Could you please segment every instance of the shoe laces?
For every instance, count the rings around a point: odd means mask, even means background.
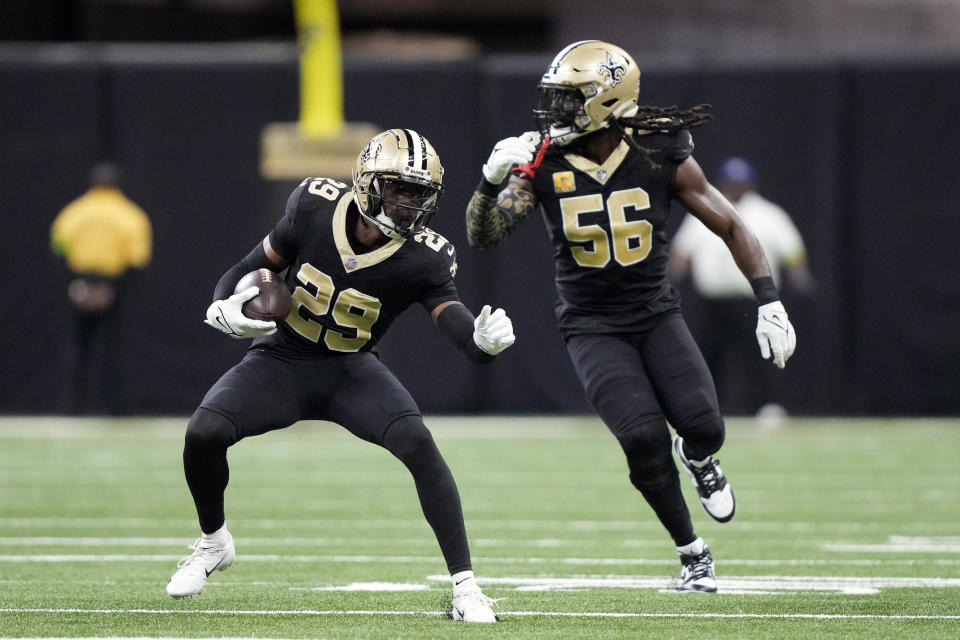
[[[689,467],[697,479],[697,483],[709,494],[711,494],[722,489],[724,478],[719,468],[719,460],[711,458],[709,462],[701,467],[690,464]]]
[[[691,580],[695,580],[706,577],[712,576],[712,564],[713,560],[709,550],[705,548],[703,552],[699,554],[685,555],[681,553],[681,561],[687,573],[686,579]]]
[[[193,550],[191,554],[180,559],[177,564],[178,569],[192,564],[195,561],[200,559],[201,556],[204,552],[213,550],[215,548],[211,546],[204,546],[202,537],[196,539],[193,543],[187,546],[188,549]]]

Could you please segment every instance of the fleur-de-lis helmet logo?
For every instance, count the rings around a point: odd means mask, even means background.
[[[626,71],[626,65],[621,62],[616,61],[608,51],[606,57],[606,61],[597,65],[596,71],[602,77],[605,84],[609,87],[617,86],[621,82]]]
[[[382,149],[379,135],[369,141],[361,153],[360,160],[361,163],[365,163],[371,159],[377,157],[380,153]]]

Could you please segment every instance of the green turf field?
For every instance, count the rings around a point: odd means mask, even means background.
[[[164,592],[166,581],[198,532],[180,461],[184,420],[73,420],[57,418],[0,420],[0,637],[482,638],[677,638],[685,640],[740,638],[960,638],[960,420],[793,420],[780,429],[764,429],[747,420],[728,420],[728,442],[719,457],[738,497],[737,518],[727,526],[713,523],[701,509],[685,474],[682,479],[697,529],[714,551],[721,594],[674,593],[679,567],[672,544],[631,485],[617,444],[596,418],[433,418],[427,420],[460,485],[476,571],[486,594],[500,599],[501,623],[485,627],[448,621],[449,584],[444,565],[404,467],[387,453],[329,424],[311,423],[244,441],[231,449],[231,483],[227,493],[228,523],[237,543],[238,561],[229,571],[214,574],[201,597],[173,601]]]

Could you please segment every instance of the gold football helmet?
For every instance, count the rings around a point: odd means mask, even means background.
[[[598,40],[587,40],[570,44],[557,54],[539,83],[539,99],[534,114],[542,133],[550,135],[552,144],[564,145],[584,135],[608,126],[611,120],[635,116],[638,106],[640,70],[630,55],[618,46]]]
[[[378,227],[387,236],[394,239],[407,238],[423,229],[438,209],[439,200],[443,190],[442,183],[443,169],[436,151],[427,139],[411,129],[398,129],[380,132],[370,140],[359,155],[352,175],[354,200],[361,214]]]

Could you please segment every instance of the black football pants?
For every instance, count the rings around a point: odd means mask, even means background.
[[[183,456],[186,478],[198,512],[201,528],[207,534],[224,524],[224,494],[229,478],[226,449],[243,438],[286,427],[302,419],[327,420],[341,425],[359,437],[384,447],[400,460],[412,473],[424,515],[433,529],[451,574],[472,568],[457,486],[410,394],[376,356],[366,352],[309,360],[287,359],[273,354],[269,349],[255,348],[214,384],[188,423]]]
[[[646,331],[636,333],[571,336],[567,338],[567,349],[590,402],[600,417],[618,440],[625,453],[632,483],[643,495],[678,546],[692,542],[695,537],[689,511],[682,495],[677,468],[672,458],[669,424],[684,438],[685,451],[691,459],[702,459],[719,451],[724,439],[724,423],[719,411],[715,387],[707,366],[681,315],[677,312],[665,314],[657,325]]]

